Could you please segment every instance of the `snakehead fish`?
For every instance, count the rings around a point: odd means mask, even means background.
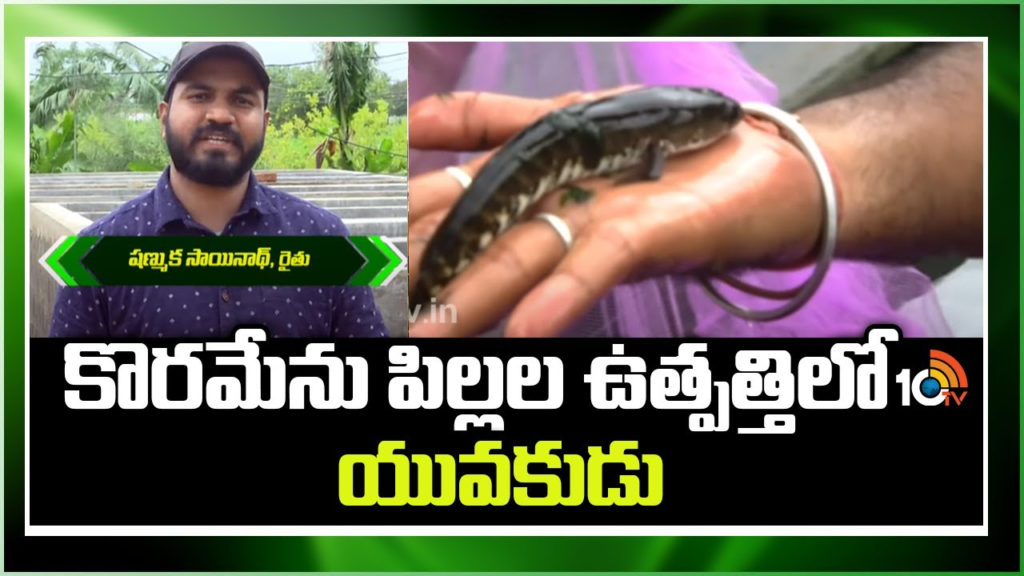
[[[577,104],[550,113],[524,129],[506,143],[481,169],[430,240],[423,254],[418,282],[410,296],[410,311],[426,304],[526,211],[547,193],[573,182],[597,176],[606,176],[631,169],[641,171],[644,178],[659,179],[667,156],[709,146],[727,134],[742,118],[742,110],[739,103],[712,89],[675,86],[654,86]]]

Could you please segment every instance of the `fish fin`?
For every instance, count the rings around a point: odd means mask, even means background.
[[[647,147],[644,153],[644,157],[640,164],[625,171],[618,177],[613,180],[616,186],[645,181],[655,181],[661,178],[663,174],[667,156],[663,146],[659,143],[653,143]]]
[[[650,144],[645,154],[645,159],[644,166],[647,179],[652,180],[659,180],[663,174],[666,161],[667,154],[663,146],[660,142]]]
[[[576,114],[569,113],[564,110],[560,110],[552,113],[545,118],[546,122],[557,131],[578,139],[582,163],[585,168],[593,170],[598,166],[604,153],[601,129],[595,122],[582,118]]]
[[[580,124],[578,131],[581,138],[581,148],[583,163],[585,167],[592,170],[597,168],[604,153],[604,148],[602,140],[600,128],[593,122],[588,121]]]

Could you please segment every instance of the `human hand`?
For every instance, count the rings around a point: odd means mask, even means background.
[[[595,194],[587,203],[559,206],[559,190],[547,195],[521,221],[493,243],[440,294],[438,305],[454,306],[459,321],[430,323],[425,317],[410,326],[410,337],[471,336],[488,329],[508,314],[507,336],[555,336],[574,322],[618,283],[668,272],[723,269],[746,264],[791,265],[811,253],[818,239],[822,210],[816,174],[802,152],[781,137],[775,125],[746,117],[729,135],[706,149],[669,158],[660,180],[615,184],[613,178],[596,178],[577,184]],[[492,94],[460,93],[425,99],[410,108],[410,147],[457,150],[490,150],[500,145],[524,127],[552,110],[586,99],[631,89],[625,87],[595,94],[573,93],[550,99],[532,99]],[[459,183],[442,169],[410,180],[410,286],[415,285],[425,245],[463,191]],[[556,232],[545,222],[529,219],[536,212],[554,212],[568,223],[575,240],[568,252]],[[462,167],[472,177],[493,151]]]

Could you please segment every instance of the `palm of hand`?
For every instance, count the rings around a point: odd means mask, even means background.
[[[748,119],[710,148],[669,158],[660,179],[617,184],[614,177],[581,181],[574,185],[594,194],[583,202],[562,203],[564,188],[550,193],[525,214],[521,221],[492,244],[439,295],[440,303],[456,308],[458,323],[417,323],[411,328],[410,336],[470,336],[486,330],[508,315],[508,336],[554,336],[567,327],[619,283],[671,271],[703,270],[749,263],[789,263],[810,251],[815,241],[820,211],[814,174],[799,150],[778,137],[774,126]],[[410,287],[416,284],[424,247],[460,194],[452,178],[443,172],[423,175],[410,181]],[[576,240],[568,251],[549,224],[529,218],[538,212],[555,213],[567,222]],[[472,162],[466,169],[474,174],[489,155]]]

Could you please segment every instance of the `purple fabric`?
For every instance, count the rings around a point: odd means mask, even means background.
[[[369,287],[346,286],[107,286],[103,287],[62,287],[58,293],[51,323],[50,337],[155,338],[220,337],[231,335],[236,326],[248,324],[264,325],[271,337],[311,338],[387,337],[387,330]],[[347,228],[336,215],[307,201],[263,185],[250,172],[250,184],[240,209],[223,230],[224,235],[336,236],[349,234]],[[84,236],[212,236],[213,232],[194,220],[174,194],[169,184],[169,169],[165,169],[154,189],[126,203],[80,232]]]
[[[900,325],[905,337],[950,335],[928,278],[914,268],[835,259],[820,289],[800,311],[773,322],[752,322],[733,315],[714,303],[692,276],[682,274],[657,277],[617,287],[563,336],[680,337],[858,337],[872,324],[884,323]],[[410,97],[413,101],[439,90],[479,90],[545,98],[573,90],[594,90],[626,84],[671,84],[712,87],[740,101],[778,102],[776,87],[747,63],[735,45],[715,42],[551,43],[479,42],[465,60],[466,45],[455,47],[430,42],[434,60],[410,58]],[[732,273],[752,285],[780,288],[795,286],[811,273],[809,268],[784,272],[750,270]],[[410,157],[411,175],[466,161],[475,154],[433,153]],[[462,70],[458,80],[449,87],[438,86],[436,71],[444,67],[445,50],[461,50],[462,58],[452,60],[451,68]],[[717,283],[719,290],[736,304],[757,308],[773,308],[781,304],[740,293]]]

